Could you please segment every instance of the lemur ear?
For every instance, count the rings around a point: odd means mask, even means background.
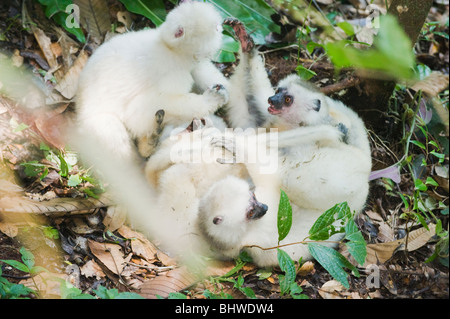
[[[175,38],[179,38],[183,37],[185,33],[184,32],[184,28],[182,26],[178,26],[178,27],[175,32],[174,36]]]

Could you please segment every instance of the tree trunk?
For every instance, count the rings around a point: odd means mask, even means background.
[[[387,113],[389,100],[395,87],[395,82],[368,78],[360,78],[360,83],[359,87],[355,87],[348,90],[346,94],[342,97],[343,102],[355,109],[368,123],[375,127],[385,126],[385,120],[383,115]],[[420,31],[425,22],[434,0],[393,0],[388,10],[388,13],[396,16],[400,24],[403,28],[413,45],[416,43]]]

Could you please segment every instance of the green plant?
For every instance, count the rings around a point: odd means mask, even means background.
[[[325,47],[326,51],[333,63],[337,68],[348,67],[353,67],[376,71],[381,75],[396,79],[410,79],[414,77],[413,69],[415,62],[415,57],[411,47],[411,42],[395,18],[389,14],[380,18],[381,22],[379,34],[375,37],[373,46],[369,49],[365,50],[359,50],[351,46],[353,40],[346,40],[326,43]]]
[[[9,265],[23,272],[30,274],[36,290],[31,290],[34,294],[38,295],[39,293],[38,285],[35,283],[34,276],[44,271],[48,271],[46,269],[40,266],[36,266],[34,256],[31,252],[23,247],[21,247],[19,251],[21,255],[22,262],[15,260],[0,260],[0,261]],[[22,294],[26,290],[20,287],[16,287]]]
[[[36,293],[35,292],[35,291],[27,287],[22,284],[17,284],[9,282],[6,278],[2,277],[2,269],[0,266],[0,299],[17,299],[26,298],[31,295]]]
[[[310,253],[329,273],[345,287],[349,287],[347,276],[344,268],[350,269],[355,276],[359,277],[359,273],[356,267],[351,264],[344,256],[334,249],[325,245],[333,235],[339,234],[343,234],[343,238],[340,242],[344,242],[351,256],[361,265],[363,265],[366,257],[366,243],[361,233],[358,229],[353,219],[353,216],[346,202],[337,204],[325,212],[318,218],[309,231],[309,236],[300,242],[284,244],[277,247],[272,247],[278,249],[278,257],[280,268],[287,274],[280,281],[280,286],[283,285],[282,291],[286,292],[296,287],[290,287],[295,279],[295,267],[293,262],[289,256],[280,248],[287,245],[302,244],[307,244]],[[285,223],[292,223],[292,216],[286,218],[285,212],[290,211],[288,207],[282,206],[290,206],[289,201],[284,200],[280,200],[280,204],[278,218],[278,232],[283,234],[283,238],[288,234],[290,227],[286,227]]]
[[[70,33],[76,36],[77,40],[85,44],[86,39],[83,32],[79,26],[76,20],[77,18],[75,12],[72,13],[73,8],[72,7],[73,3],[72,0],[35,0],[45,7],[45,13],[48,19],[52,19]]]

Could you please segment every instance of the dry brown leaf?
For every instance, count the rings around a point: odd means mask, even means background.
[[[90,33],[91,37],[95,38],[99,44],[103,38],[104,34],[110,29],[111,25],[109,10],[106,0],[74,0],[73,2],[79,7],[80,11],[80,22],[83,27]]]
[[[100,243],[92,240],[88,240],[88,245],[93,255],[105,266],[112,272],[118,275],[122,272],[125,266],[126,262],[131,259],[131,254],[125,258],[122,251],[120,246],[115,244],[107,243]]]
[[[32,26],[31,28],[36,40],[50,67],[50,70],[54,72],[53,74],[58,82],[63,76],[63,72],[57,69],[60,67],[56,57],[53,52],[51,39],[45,34],[43,30],[39,29],[38,27]]]
[[[442,91],[448,87],[449,83],[449,76],[444,74],[439,71],[433,71],[430,75],[422,80],[417,82],[410,87],[414,90],[417,91],[421,90],[426,93],[431,97],[436,96]]]
[[[142,296],[148,299],[156,299],[158,295],[164,298],[168,297],[169,293],[173,292],[177,292],[186,289],[194,284],[198,281],[198,278],[188,271],[186,267],[181,267],[168,272],[164,275],[155,277],[154,279],[149,280],[145,282],[141,285],[138,293]]]
[[[159,250],[157,252],[157,257],[158,259],[163,265],[168,266],[172,266],[176,265],[176,261],[172,258],[163,252]]]
[[[74,97],[77,90],[78,84],[78,79],[88,59],[87,53],[83,49],[80,53],[78,57],[75,61],[73,65],[67,72],[64,76],[58,83],[54,88],[59,91],[64,97],[70,100]]]
[[[434,224],[429,224],[428,226],[429,230],[423,227],[413,231],[409,233],[408,240],[406,247],[408,251],[413,251],[425,245],[435,234],[436,225]],[[406,238],[404,238],[404,242],[406,243]],[[400,248],[403,250],[404,248],[405,247]]]
[[[127,226],[123,225],[118,229],[119,234],[126,238],[131,239],[131,247],[134,254],[143,258],[149,262],[155,261],[157,252],[158,252],[157,248],[142,234],[134,231]]]
[[[80,268],[81,274],[88,278],[90,277],[94,277],[98,280],[106,276],[105,274],[99,265],[93,260],[89,260],[88,262],[81,267]]]
[[[384,222],[380,222],[379,225],[378,230],[379,230],[377,238],[381,241],[384,242],[389,242],[395,240],[394,231],[391,226]]]
[[[18,232],[18,228],[14,224],[6,222],[1,222],[0,220],[0,232],[1,232],[11,238],[17,236]]]
[[[323,284],[321,288],[318,291],[322,298],[325,299],[343,299],[343,297],[337,292],[342,292],[345,288],[336,280],[330,280]]]
[[[378,215],[378,213],[371,210],[369,210],[364,212],[372,221],[377,222],[382,222],[383,220],[383,219],[379,213]]]
[[[116,206],[112,206],[108,207],[103,223],[107,229],[113,232],[118,229],[123,225],[126,220],[127,215],[127,211],[125,207],[118,205],[114,205]]]
[[[364,267],[368,265],[373,264],[384,263],[392,257],[395,251],[403,244],[403,240],[397,240],[393,241],[384,243],[373,244],[369,244],[366,246],[367,250],[367,255]]]
[[[3,195],[0,188],[0,213],[30,213],[50,216],[57,216],[75,214],[83,214],[90,213],[95,209],[102,207],[106,207],[112,204],[112,201],[109,195],[104,194],[98,199],[90,198],[57,198],[41,202],[35,201],[23,196],[7,194]]]
[[[314,263],[310,261],[307,261],[301,266],[297,273],[301,276],[305,276],[310,274],[314,272],[315,268],[314,267]]]

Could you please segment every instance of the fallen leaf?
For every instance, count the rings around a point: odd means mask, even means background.
[[[118,229],[122,227],[126,220],[127,216],[127,211],[125,207],[118,205],[113,205],[108,207],[106,214],[103,220],[103,223],[107,229],[113,232]],[[125,236],[128,238],[133,237],[133,236],[128,237],[129,236]]]
[[[13,238],[13,237],[17,236],[18,232],[18,227],[13,224],[6,222],[1,222],[0,220],[0,232],[1,232],[9,237]]]
[[[310,261],[307,261],[301,266],[297,273],[298,275],[302,276],[306,276],[314,272],[314,263]]]
[[[111,28],[111,24],[108,5],[106,0],[74,0],[74,4],[75,4],[79,7],[81,19],[81,24],[99,44],[102,40],[104,34]]]
[[[369,244],[366,246],[367,250],[367,254],[366,259],[364,266],[365,267],[371,264],[376,264],[380,263],[382,264],[389,260],[397,250],[403,244],[403,240],[398,240],[384,243],[373,244]]]
[[[90,260],[87,262],[80,268],[81,274],[88,278],[90,277],[94,277],[98,280],[105,277],[106,276],[105,274],[99,265],[93,260]]]
[[[154,279],[149,280],[145,282],[141,285],[138,293],[142,296],[148,299],[155,299],[159,296],[164,298],[168,297],[169,293],[181,291],[186,289],[194,284],[198,281],[198,278],[188,271],[186,267],[180,267],[182,268],[177,268],[168,272],[164,275],[155,277]]]
[[[343,299],[343,297],[337,292],[341,292],[345,289],[342,285],[341,283],[336,280],[330,280],[323,284],[321,288],[318,291],[320,295],[323,299]]]
[[[431,74],[422,80],[417,82],[410,87],[414,90],[417,91],[421,90],[426,93],[431,97],[436,96],[442,91],[448,87],[449,80],[449,76],[444,74],[439,71],[432,71]]]
[[[408,240],[406,247],[406,248],[409,252],[412,251],[416,250],[421,247],[425,245],[435,234],[436,225],[434,224],[429,224],[428,226],[429,230],[423,227],[413,231],[409,233]],[[404,238],[404,242],[406,243],[406,238]],[[402,250],[405,248],[401,248]]]
[[[88,59],[87,53],[83,49],[80,53],[78,57],[75,61],[73,65],[67,72],[64,76],[58,83],[54,88],[61,93],[64,97],[70,100],[74,97],[77,90],[78,84],[78,79]]]
[[[53,52],[51,39],[46,35],[44,31],[39,28],[35,26],[31,26],[31,29],[38,43],[40,48],[46,59],[50,67],[50,70],[54,71],[54,75],[58,83],[63,76],[63,72],[57,69],[60,67],[56,57]]]
[[[131,255],[127,257],[128,260],[125,259],[119,245],[108,243],[100,243],[92,240],[88,240],[88,245],[93,255],[105,266],[112,272],[118,275],[122,272],[125,266],[125,263],[131,259]]]
[[[156,247],[142,234],[134,231],[127,226],[123,225],[118,229],[119,234],[128,239],[131,239],[131,247],[134,254],[143,258],[151,263],[156,260],[156,256],[158,251]]]

